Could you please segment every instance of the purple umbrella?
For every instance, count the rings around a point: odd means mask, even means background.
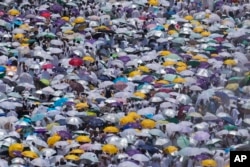
[[[149,75],[147,76],[143,78],[142,77],[142,82],[145,82],[150,83],[154,81],[155,79],[153,76]]]
[[[172,74],[176,74],[176,73],[175,69],[169,68],[165,68],[166,73]]]
[[[60,13],[63,9],[63,7],[61,5],[57,4],[53,4],[50,8],[51,12],[56,13]]]
[[[61,19],[56,20],[53,24],[57,27],[60,27],[64,25],[64,24],[67,22]]]
[[[65,131],[58,131],[57,133],[59,136],[65,140],[69,140],[72,139],[72,136],[69,132]]]
[[[210,157],[209,155],[205,154],[202,153],[202,154],[195,156],[195,159],[201,161],[207,159],[211,158]]]
[[[73,8],[70,10],[70,14],[76,17],[79,16],[80,13],[78,9],[74,7],[75,8]]]
[[[199,68],[207,68],[211,65],[207,62],[201,62],[199,66]]]
[[[120,60],[125,63],[129,62],[131,59],[127,56],[122,56],[118,58]]]
[[[204,141],[208,140],[210,136],[209,133],[202,131],[197,131],[194,136],[194,139],[198,141]]]
[[[129,150],[125,152],[130,156],[132,156],[136,154],[138,154],[142,153],[138,150]]]

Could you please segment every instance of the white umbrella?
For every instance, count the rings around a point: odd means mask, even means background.
[[[150,160],[149,157],[145,156],[147,155],[141,154],[135,154],[132,156],[132,160],[133,159],[140,162],[148,162]]]
[[[121,163],[117,166],[120,167],[129,167],[127,166],[132,167],[140,167],[140,166],[130,161],[125,161]]]
[[[53,54],[58,54],[63,53],[63,50],[59,48],[48,48],[49,52]]]
[[[40,151],[40,152],[43,156],[48,157],[50,157],[57,153],[54,149],[50,148],[45,148]]]
[[[67,120],[67,124],[71,125],[75,125],[78,126],[84,122],[79,118],[77,117],[69,117]]]
[[[64,43],[60,40],[51,40],[51,42],[49,42],[53,45],[58,46],[62,46],[63,44]]]
[[[52,87],[58,90],[62,90],[67,88],[68,86],[69,88],[69,84],[65,83],[58,83],[60,84],[52,85]]]
[[[38,167],[42,167],[49,166],[49,162],[46,160],[41,158],[37,158],[33,160],[32,159],[31,164]]]
[[[142,115],[155,114],[156,110],[156,108],[154,107],[147,107],[142,109],[141,109],[136,112],[140,115]]]
[[[91,152],[86,152],[80,156],[80,159],[88,160],[94,163],[98,163],[99,161],[96,155],[97,154],[95,154]]]

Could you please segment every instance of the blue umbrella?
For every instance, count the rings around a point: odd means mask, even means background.
[[[0,72],[5,72],[6,70],[7,69],[3,66],[0,66]]]
[[[221,91],[218,91],[217,93],[216,91],[214,95],[220,98],[223,104],[228,105],[230,104],[230,97],[225,93]]]
[[[93,128],[102,127],[103,127],[105,123],[104,122],[103,120],[96,118],[92,118],[94,119],[89,120],[88,125]]]
[[[44,119],[45,115],[46,114],[38,113],[40,114],[36,114],[31,117],[31,121],[34,122],[39,121]]]
[[[154,154],[159,152],[159,150],[155,147],[151,145],[142,145],[138,147],[142,150],[148,151],[150,154]]]
[[[220,118],[230,124],[235,125],[235,124],[232,118],[226,117],[222,117]]]
[[[68,100],[68,98],[62,98],[58,99],[58,100],[54,102],[54,106],[56,107],[59,106],[60,107],[64,105]]]
[[[119,77],[117,78],[113,81],[114,83],[121,82],[127,83],[128,81],[129,80],[125,77]]]
[[[158,25],[153,29],[156,30],[160,30],[158,31],[165,30],[165,29],[163,26],[159,25]]]

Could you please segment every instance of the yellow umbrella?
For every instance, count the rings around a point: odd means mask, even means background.
[[[191,59],[198,60],[205,58],[204,57],[200,55],[196,55],[191,57],[193,58]]]
[[[56,135],[49,137],[47,141],[47,144],[51,147],[52,146],[57,142],[61,140],[61,137],[59,135]]]
[[[31,29],[29,25],[27,24],[23,24],[19,26],[19,28],[24,30],[29,31]]]
[[[139,66],[137,69],[140,71],[144,72],[148,72],[146,73],[150,72],[150,69],[148,67],[144,66]]]
[[[193,16],[189,15],[188,15],[184,17],[184,19],[190,21],[194,19]]]
[[[13,157],[14,157],[13,153],[14,151],[18,151],[22,152],[24,148],[23,144],[19,143],[13,143],[15,144],[10,145],[8,151],[10,156]]]
[[[169,84],[169,82],[165,80],[159,80],[154,83],[161,84],[165,84],[165,85]]]
[[[15,35],[14,34],[14,39],[23,39],[24,38],[24,34],[19,33]]]
[[[184,83],[185,81],[185,79],[180,77],[178,77],[174,79],[173,82],[176,83]]]
[[[69,35],[75,34],[74,33],[74,31],[70,30],[66,30],[62,33]]]
[[[77,103],[75,107],[76,107],[77,110],[84,109],[88,108],[89,106],[87,102],[82,102],[84,103]]]
[[[154,6],[158,6],[159,5],[159,1],[157,0],[148,0],[148,4]]]
[[[119,150],[118,149],[115,145],[109,144],[105,144],[107,145],[103,145],[102,150],[104,153],[107,153],[112,155],[118,153]]]
[[[80,157],[75,155],[69,154],[70,155],[66,155],[65,158],[67,160],[77,161],[80,160]]]
[[[71,19],[70,18],[66,16],[62,17],[61,19],[67,22]]]
[[[124,116],[126,117],[122,117],[120,120],[120,123],[122,126],[127,124],[130,123],[134,122],[136,121],[132,118],[134,117],[128,116]]]
[[[219,55],[215,53],[214,53],[210,55],[212,56],[210,57],[217,57]]]
[[[195,33],[199,33],[203,32],[204,28],[200,26],[198,26],[193,29],[193,30]]]
[[[73,149],[73,150],[68,153],[71,154],[83,154],[84,152],[84,150],[80,149]]]
[[[228,165],[224,166],[226,167],[230,167],[229,163]]]
[[[8,11],[8,14],[12,16],[16,16],[21,14],[20,13],[19,11],[15,9],[12,9]]]
[[[235,66],[237,64],[235,60],[229,59],[227,60],[225,60],[224,63],[226,65]]]
[[[166,29],[168,29],[169,25],[170,24],[165,24],[162,26]]]
[[[96,60],[92,57],[90,56],[86,56],[82,59],[85,61],[87,61],[92,63]]]
[[[177,67],[176,70],[177,72],[181,72],[187,70],[187,66],[180,66],[182,67]]]
[[[208,160],[203,160],[201,163],[202,166],[205,167],[216,167],[217,165],[216,161],[212,159],[206,159]]]
[[[169,146],[165,148],[164,147],[164,151],[163,149],[164,153],[166,153],[170,154],[175,152],[178,151],[178,148],[174,146]]]
[[[51,123],[47,125],[46,128],[47,130],[51,130],[54,126],[60,126],[60,124],[58,123]]]
[[[82,17],[77,17],[74,21],[75,24],[80,24],[85,22],[85,19]]]
[[[156,124],[155,121],[148,119],[143,119],[145,120],[141,121],[141,126],[146,129],[151,129],[155,128]]]
[[[119,131],[119,129],[118,128],[113,126],[108,126],[110,127],[106,127],[104,130],[104,132],[109,133],[118,133]]]
[[[187,67],[187,64],[183,62],[177,62],[176,65],[180,67],[184,66]]]
[[[190,21],[193,26],[200,26],[202,24],[198,21],[196,20],[192,20]]]
[[[163,64],[163,66],[171,66],[176,64],[176,62],[174,61],[165,61]]]
[[[168,33],[169,35],[173,35],[179,33],[175,30],[169,30]]]
[[[77,137],[76,137],[75,141],[80,142],[86,143],[90,143],[91,141],[91,139],[87,136],[79,136]]]
[[[140,92],[136,92],[135,91],[134,96],[138,97],[142,99],[145,99],[147,97],[144,93]]]
[[[86,112],[87,116],[94,116],[98,115],[94,112],[88,111]]]
[[[209,60],[207,58],[203,58],[198,60],[200,62],[207,62]]]
[[[163,56],[167,56],[171,54],[171,52],[167,50],[162,50],[164,51],[160,51],[159,55]]]
[[[141,74],[141,72],[139,71],[133,71],[129,73],[129,77],[131,77],[140,76]]]
[[[126,115],[130,117],[131,117],[136,120],[136,119],[140,119],[142,117],[140,115],[135,112],[130,112]]]
[[[26,151],[22,152],[22,155],[25,157],[33,159],[38,158],[38,157],[37,153],[36,153],[32,151]]]
[[[237,83],[231,83],[227,85],[226,88],[226,89],[230,90],[235,91],[239,88],[239,84]]]
[[[212,34],[208,31],[205,31],[201,32],[201,34],[203,37],[207,37],[211,35]]]
[[[106,26],[99,26],[94,29],[96,30],[108,30],[110,29]]]

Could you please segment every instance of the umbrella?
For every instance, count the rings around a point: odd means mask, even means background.
[[[107,153],[111,155],[115,154],[119,151],[117,147],[115,145],[109,144],[104,145],[102,147],[102,151],[105,153]]]
[[[209,133],[202,131],[197,131],[194,136],[194,139],[198,141],[204,141],[208,140],[210,136]]]
[[[216,161],[212,159],[206,159],[207,160],[203,160],[201,163],[202,166],[205,167],[209,166],[210,167],[216,167],[217,165]]]
[[[149,119],[145,119],[141,122],[141,126],[144,128],[151,129],[155,127],[156,125],[154,121]]]
[[[79,66],[83,65],[83,60],[80,58],[72,58],[71,60],[70,58],[69,64],[73,66]]]
[[[166,153],[171,154],[178,151],[178,148],[174,146],[169,146],[165,148],[162,150]]]
[[[38,157],[37,153],[36,153],[32,151],[25,151],[21,153],[23,154],[22,155],[25,157],[33,159],[39,158]]]
[[[103,131],[107,133],[118,133],[119,131],[119,129],[113,126],[111,126],[104,128],[104,130]]]
[[[148,162],[150,160],[149,157],[145,156],[147,155],[141,154],[135,154],[132,156],[132,160],[133,159],[140,162]]]
[[[91,141],[91,139],[87,136],[79,136],[75,139],[77,142],[86,143],[90,143]]]
[[[126,166],[135,167],[141,167],[139,165],[134,162],[128,161],[124,161],[117,166],[119,167],[128,167]]]
[[[69,154],[70,155],[66,155],[65,158],[67,160],[77,161],[80,160],[80,157],[75,155]]]
[[[44,159],[40,158],[35,158],[37,159],[33,159],[31,162],[32,165],[40,167],[49,166],[49,162]]]
[[[99,162],[98,157],[96,156],[97,155],[91,152],[86,152],[80,156],[80,159],[87,160],[93,163],[94,164]]]
[[[104,121],[102,119],[96,118],[92,118],[94,119],[91,119],[88,123],[89,126],[93,128],[99,127],[103,127],[104,125]]]
[[[177,140],[177,144],[180,148],[184,148],[189,146],[190,144],[190,143],[189,139],[185,136],[180,136]]]

